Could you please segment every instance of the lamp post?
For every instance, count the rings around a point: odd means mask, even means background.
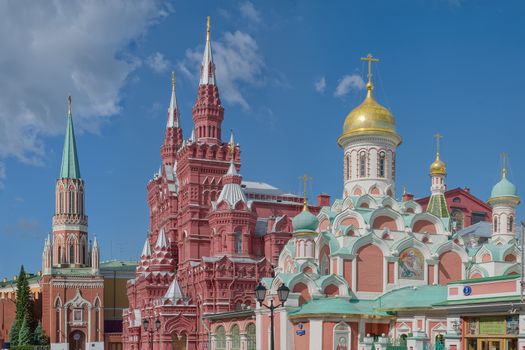
[[[255,289],[256,298],[259,303],[261,307],[265,307],[270,310],[270,350],[274,350],[274,310],[284,305],[288,297],[290,291],[288,287],[283,284],[279,287],[277,291],[278,297],[281,303],[274,306],[273,299],[274,298],[270,298],[270,305],[263,304],[266,294],[267,290],[260,282]]]
[[[143,319],[143,323],[144,331],[148,333],[148,340],[150,349],[153,349],[153,336],[154,332],[159,330],[161,325],[161,322],[158,318],[155,322],[155,327],[156,328],[152,329],[149,328],[150,322],[148,318]]]

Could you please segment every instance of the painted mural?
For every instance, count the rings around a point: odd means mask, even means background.
[[[400,253],[399,257],[398,270],[398,275],[399,279],[418,280],[424,280],[424,258],[421,252],[414,248],[409,248]]]

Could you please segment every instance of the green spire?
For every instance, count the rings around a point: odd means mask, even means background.
[[[442,193],[436,194],[436,193],[431,195],[428,206],[426,211],[440,218],[447,218],[450,216],[449,213],[448,208],[445,197]]]
[[[71,109],[71,95],[68,98],[68,108],[67,125],[65,138],[63,152],[60,175],[60,178],[80,179],[81,178],[75,139],[72,116]]]

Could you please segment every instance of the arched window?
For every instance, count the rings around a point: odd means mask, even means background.
[[[493,220],[493,230],[494,232],[498,232],[499,231],[498,218],[496,215]]]
[[[237,254],[241,254],[242,252],[242,232],[235,232],[235,253]]]
[[[335,350],[346,350],[350,349],[350,328],[346,323],[342,322],[341,322],[334,327],[334,344]]]
[[[218,350],[226,350],[226,343],[225,330],[223,326],[219,326],[216,330],[215,339],[216,344],[215,345],[215,349]]]
[[[513,232],[514,223],[514,219],[513,216],[509,216],[508,219],[507,228],[507,232]]]
[[[365,152],[361,152],[359,156],[359,176],[361,177],[365,177],[366,175],[366,156]]]
[[[351,178],[351,155],[347,155],[346,160],[346,178],[349,179]]]
[[[246,327],[246,333],[247,345],[246,349],[249,350],[256,350],[256,329],[254,323],[250,324]]]
[[[56,343],[60,343],[60,330],[61,326],[60,317],[60,312],[61,304],[59,299],[57,298],[55,305],[56,310],[55,311],[55,327],[56,331],[55,336],[55,341]]]
[[[231,329],[231,350],[240,350],[240,330],[238,325],[236,323]]]
[[[381,152],[379,153],[378,162],[378,176],[381,177],[385,177],[385,171],[386,157],[385,152]]]
[[[69,263],[72,264],[75,262],[75,247],[73,241],[71,241],[69,248]]]

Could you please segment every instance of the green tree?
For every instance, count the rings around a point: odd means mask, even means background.
[[[18,321],[17,323],[16,320],[13,323],[9,333],[9,337],[11,346],[15,346],[18,345],[19,332]]]
[[[48,343],[48,339],[42,326],[42,322],[40,321],[39,321],[34,333],[33,341],[34,345],[47,345]]]
[[[19,329],[20,329],[23,321],[25,318],[27,321],[27,325],[31,333],[34,328],[33,307],[33,300],[24,266],[22,264],[19,276],[17,280],[16,309],[16,322],[17,320]]]
[[[19,331],[18,345],[27,345],[31,344],[32,340],[31,332],[26,318],[24,318],[22,322],[22,325]]]

